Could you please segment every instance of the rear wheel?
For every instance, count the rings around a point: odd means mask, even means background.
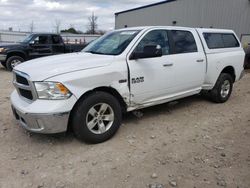
[[[223,103],[227,101],[231,95],[233,86],[233,79],[231,75],[226,73],[221,73],[221,74],[218,79],[214,87],[211,91],[210,95],[212,100],[217,103]]]
[[[6,62],[6,66],[7,70],[12,71],[14,67],[22,63],[23,61],[24,63],[24,59],[22,57],[18,56],[12,56],[8,58]]]
[[[109,139],[116,133],[120,126],[122,117],[121,108],[119,103],[116,98],[109,94],[104,92],[95,92],[79,103],[74,111],[72,118],[72,124],[73,130],[77,138],[85,142],[94,144],[103,142]]]

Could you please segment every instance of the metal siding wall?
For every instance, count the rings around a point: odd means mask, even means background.
[[[200,27],[209,27],[211,26],[215,28],[233,29],[239,36],[244,33],[250,33],[250,0],[177,0],[177,1],[146,8],[124,13],[119,14],[116,18],[116,28],[122,28],[126,25],[130,26],[128,27],[134,26],[157,25],[172,25],[172,21],[177,21],[177,26]]]

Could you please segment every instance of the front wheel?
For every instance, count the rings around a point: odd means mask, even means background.
[[[6,67],[8,71],[12,71],[14,67],[22,63],[23,61],[24,63],[24,59],[22,57],[18,56],[12,56],[8,58],[6,62]]]
[[[85,142],[94,144],[103,142],[111,138],[116,133],[120,126],[122,117],[122,114],[120,105],[116,98],[109,94],[104,92],[95,92],[82,101],[80,101],[73,113],[72,120],[72,124],[73,130],[77,138]]]
[[[211,98],[214,102],[219,103],[223,103],[227,101],[231,95],[233,86],[233,79],[231,75],[226,73],[221,73],[221,74],[218,79],[214,87],[211,91]]]

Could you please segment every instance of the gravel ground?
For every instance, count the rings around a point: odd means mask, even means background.
[[[246,74],[244,78],[235,85],[231,99],[226,104],[214,104],[198,96],[191,97],[171,103],[149,108],[142,111],[144,116],[139,118],[130,113],[125,115],[123,124],[114,138],[104,143],[96,145],[89,145],[77,141],[71,133],[56,135],[45,135],[31,134],[18,126],[11,113],[9,97],[12,90],[12,74],[0,67],[0,89],[1,93],[0,100],[1,119],[0,124],[0,188],[22,188],[31,187],[37,188],[56,187],[61,188],[65,187],[98,188],[164,188],[172,187],[187,188],[214,188],[218,187],[239,188],[250,188],[250,73]]]

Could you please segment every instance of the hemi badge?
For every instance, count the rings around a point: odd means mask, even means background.
[[[119,80],[119,83],[126,83],[127,81],[127,79],[122,79],[124,80]]]

